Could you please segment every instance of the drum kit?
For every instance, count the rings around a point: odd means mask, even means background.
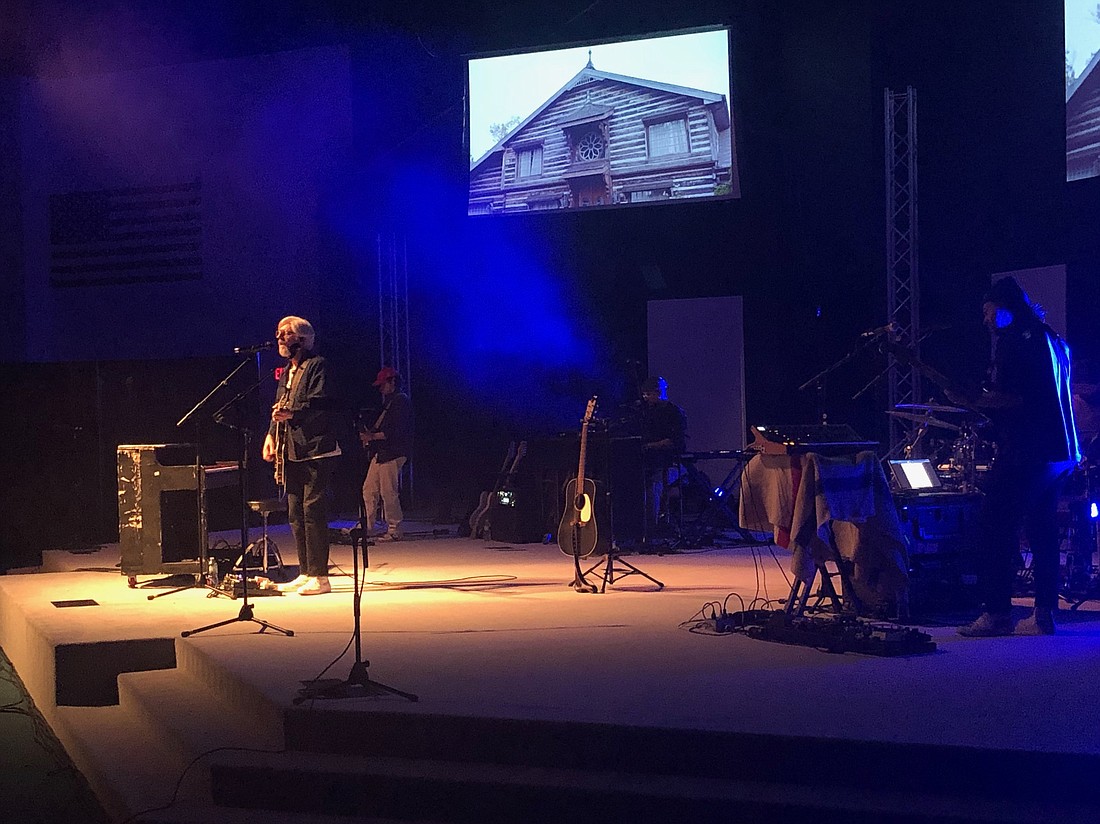
[[[896,404],[886,415],[920,424],[902,447],[905,458],[930,458],[945,490],[966,493],[981,492],[995,455],[995,446],[990,438],[989,419],[979,413],[959,407],[931,403],[921,404]],[[1085,459],[1073,472],[1060,496],[1059,510],[1063,531],[1064,585],[1062,594],[1076,610],[1085,600],[1100,600],[1100,533],[1097,508],[1100,497],[1100,435],[1094,435],[1084,449]],[[930,429],[937,431],[929,435],[927,444],[922,442]]]
[[[981,479],[989,469],[994,455],[994,444],[981,433],[989,422],[985,416],[964,408],[934,403],[901,403],[885,413],[889,416],[918,423],[910,440],[902,446],[905,458],[925,457],[922,452],[929,452],[945,489],[961,492],[974,492],[979,488]],[[935,444],[926,450],[922,442],[930,428],[954,434],[940,439],[930,438]]]

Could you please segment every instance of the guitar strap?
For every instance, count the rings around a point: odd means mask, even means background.
[[[384,406],[370,429],[372,433],[377,431],[386,415],[389,408],[390,402],[387,402]],[[369,450],[369,454],[368,463],[373,462],[377,454],[377,447],[372,440]]]
[[[388,410],[389,406],[388,404],[384,406],[371,428],[372,431],[377,431],[381,424]]]

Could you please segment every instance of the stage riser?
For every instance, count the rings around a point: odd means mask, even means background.
[[[398,713],[288,710],[285,717],[287,749],[322,753],[513,765],[519,767],[562,767],[599,770],[610,769],[637,774],[691,776],[724,774],[710,762],[728,766],[725,776],[746,780],[821,785],[861,790],[926,791],[995,799],[1093,801],[1092,777],[1100,772],[1100,756],[978,750],[956,747],[817,739],[796,739],[777,736],[557,722],[520,721]],[[814,764],[812,772],[794,768],[794,764]],[[701,764],[700,752],[709,754]]]
[[[174,639],[166,638],[147,639],[59,645],[55,648],[56,668],[56,702],[58,706],[109,706],[119,703],[117,679],[121,674],[176,668]]]
[[[1089,753],[1091,735],[1038,738],[1039,724],[1054,725],[1060,717],[1020,715],[1020,734],[991,739],[985,726],[964,739],[954,730],[996,711],[1011,725],[1027,694],[1056,693],[1074,725],[1090,725],[1088,662],[1094,657],[1096,632],[1090,621],[1066,621],[1067,632],[1053,639],[957,640],[944,654],[888,662],[768,645],[738,637],[706,638],[660,631],[651,611],[663,608],[662,626],[695,608],[699,592],[748,586],[710,572],[722,565],[686,554],[676,564],[699,563],[705,588],[689,577],[662,593],[621,591],[596,599],[569,593],[554,575],[561,563],[557,549],[535,547],[527,576],[553,585],[505,592],[517,611],[494,625],[498,604],[470,613],[486,596],[452,598],[420,617],[423,594],[371,593],[368,647],[382,681],[418,691],[422,702],[355,698],[290,705],[302,678],[319,672],[344,642],[349,621],[345,599],[270,599],[257,609],[298,631],[294,638],[257,634],[248,626],[181,639],[179,629],[229,615],[240,605],[191,593],[149,603],[116,575],[6,581],[0,588],[0,629],[63,742],[112,812],[122,817],[169,801],[183,766],[204,753],[186,775],[184,799],[204,805],[204,817],[184,819],[180,810],[142,821],[211,822],[280,821],[317,824],[317,814],[337,817],[349,809],[411,822],[586,820],[590,809],[607,821],[705,820],[742,821],[947,822],[1100,821],[1100,797],[1093,797],[1100,754],[1056,755],[1055,745]],[[160,633],[174,649],[178,668],[121,674],[116,707],[53,707],[55,647],[106,635],[97,621],[129,613],[139,637]],[[830,734],[878,738],[857,712],[894,734],[881,720],[899,706],[924,727],[916,740],[961,742],[951,746],[833,739]],[[968,655],[984,680],[1013,682],[986,703],[966,691],[968,680],[959,668],[924,668]],[[86,664],[100,682],[126,649],[87,644],[85,652],[105,655]],[[607,638],[590,630],[625,613],[638,633]],[[50,598],[96,595],[102,609],[55,610]],[[760,719],[789,709],[799,722],[771,734]],[[567,613],[571,623],[539,647],[524,627],[557,628]],[[604,657],[627,644],[646,654],[603,668]],[[808,705],[823,707],[832,724],[804,729]],[[469,564],[512,562],[516,558],[478,548]],[[473,542],[457,540],[435,562],[444,567]],[[860,695],[845,672],[875,681],[875,689]],[[377,549],[385,564],[412,547]],[[427,564],[404,574],[423,579],[439,570]],[[1024,735],[1036,735],[1035,753],[1016,748]],[[578,642],[594,645],[574,656],[556,654]],[[1055,808],[1053,814],[1024,815],[1029,804]],[[775,699],[752,688],[752,678],[770,684]],[[688,716],[689,702],[703,693],[707,700]],[[293,805],[309,806],[309,814],[283,815]],[[491,797],[497,818],[485,814],[483,797]],[[208,750],[226,746],[249,748],[233,754]],[[491,717],[531,711],[534,719]],[[705,679],[702,693],[683,674]],[[522,661],[529,648],[547,660]],[[346,657],[330,675],[347,673]],[[531,778],[554,769],[553,781]]]
[[[250,730],[262,732],[281,747],[284,739],[284,709],[273,702],[261,691],[248,681],[227,670],[201,649],[201,642],[178,639],[176,643],[176,652],[180,671],[190,676],[203,685],[203,693],[217,697],[224,704],[226,712],[232,712],[246,723]]]
[[[733,810],[728,799],[687,799],[676,797],[626,796],[610,784],[606,790],[582,790],[561,785],[531,786],[512,784],[438,781],[387,775],[354,774],[335,776],[331,774],[275,773],[244,770],[217,775],[214,780],[214,802],[229,806],[246,803],[253,808],[357,817],[368,816],[441,822],[466,822],[511,824],[520,821],[536,824],[625,821],[640,824],[647,822],[698,822],[701,817]]]
[[[274,728],[258,723],[255,715],[232,706],[225,697],[188,673],[178,670],[130,674],[119,677],[120,704],[131,713],[159,732],[161,740],[168,743],[173,751],[185,754],[188,760],[197,754],[219,746],[248,748],[262,750],[280,750],[283,745],[280,726]],[[194,769],[205,774],[205,766],[200,765]]]
[[[385,759],[316,772],[297,759],[285,764],[212,764],[213,797],[216,804],[246,809],[361,818],[377,818],[462,824],[562,824],[603,824],[622,821],[636,824],[696,824],[700,821],[735,821],[741,824],[803,824],[808,821],[829,824],[961,824],[979,819],[988,824],[1017,824],[1042,820],[1066,820],[1093,812],[1079,807],[1018,806],[1011,803],[975,804],[923,794],[908,795],[892,791],[852,793],[826,786],[805,787],[745,782],[739,778],[677,779],[594,771],[545,770],[404,762]],[[788,766],[791,771],[807,770],[806,764]]]

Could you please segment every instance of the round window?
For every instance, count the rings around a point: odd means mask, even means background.
[[[577,159],[583,161],[588,161],[598,159],[602,157],[604,152],[604,142],[602,137],[597,131],[591,131],[582,136],[577,145]]]

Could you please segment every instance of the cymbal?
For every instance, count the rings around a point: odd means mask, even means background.
[[[962,431],[960,426],[925,415],[903,411],[888,410],[885,414],[895,417],[918,422],[955,431]]]
[[[895,405],[894,409],[905,410],[913,410],[929,412],[939,412],[962,413],[970,411],[963,408],[953,406],[933,404],[900,403]]]

